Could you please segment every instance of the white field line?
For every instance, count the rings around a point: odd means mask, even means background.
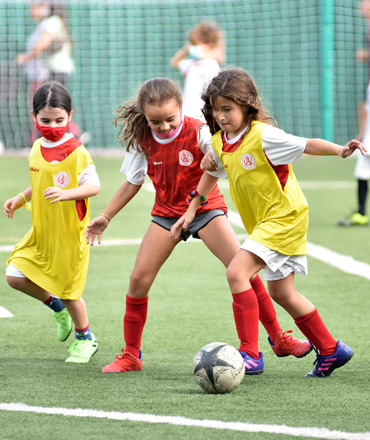
[[[78,408],[74,409],[51,407],[44,407],[30,406],[20,403],[0,403],[0,410],[7,411],[57,415],[74,417],[104,419],[147,423],[156,424],[164,424],[176,426],[196,427],[221,430],[225,430],[247,432],[263,432],[271,434],[289,435],[299,437],[334,440],[370,440],[370,432],[354,433],[338,431],[332,431],[326,428],[306,427],[293,427],[281,425],[256,424],[237,422],[225,422],[214,420],[203,420],[193,419],[177,416],[162,416],[147,414],[116,412],[109,412],[97,410]]]
[[[9,318],[14,316],[13,314],[6,309],[4,307],[0,306],[0,318]]]

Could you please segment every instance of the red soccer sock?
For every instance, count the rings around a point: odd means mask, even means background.
[[[237,294],[232,294],[233,298],[233,303],[232,305],[237,332],[240,340],[240,346],[239,350],[245,352],[257,360],[259,356],[258,343],[258,329],[259,309],[256,295],[252,287],[251,289]]]
[[[306,315],[300,317],[295,319],[295,323],[301,331],[306,337],[319,351],[320,355],[331,355],[335,352],[336,348],[337,342],[331,335],[321,318],[316,308],[315,310]]]
[[[266,289],[261,279],[258,274],[257,274],[251,282],[252,287],[256,295],[258,303],[259,311],[259,318],[271,339],[273,342],[274,335],[278,332],[282,330],[277,320],[276,311],[272,302],[271,298]]]
[[[144,298],[133,298],[126,295],[126,310],[123,321],[124,331],[124,337],[126,344],[125,350],[133,354],[139,358],[140,354],[141,341],[143,329],[147,318],[148,301],[148,297]]]

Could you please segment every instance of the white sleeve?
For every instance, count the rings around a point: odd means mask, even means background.
[[[203,124],[205,125],[201,125],[198,134],[198,144],[203,154],[205,154],[210,151],[212,151],[212,136],[209,129],[208,125]]]
[[[187,59],[187,58],[179,61],[178,66],[179,71],[185,76],[189,68],[193,63],[193,60],[191,59]]]
[[[299,161],[306,147],[307,142],[307,138],[300,137],[289,134],[278,128],[271,125],[267,125],[263,128],[262,135],[262,146],[266,155],[272,164],[276,166],[279,165],[291,164]]]
[[[120,172],[126,175],[128,181],[135,185],[141,185],[145,182],[145,178],[147,173],[147,161],[144,154],[139,152],[135,149],[131,148],[126,154]]]
[[[211,172],[207,172],[211,175],[215,177],[223,178],[227,179],[228,177],[219,158],[213,150],[212,147],[212,136],[209,129],[208,125],[202,125],[199,130],[198,137],[198,143],[201,150],[205,155],[208,152],[213,152],[214,157],[218,167],[217,171]]]
[[[100,180],[97,173],[96,168],[93,164],[88,164],[84,171],[83,171],[78,175],[78,179],[79,185],[86,183],[101,187],[100,186]]]

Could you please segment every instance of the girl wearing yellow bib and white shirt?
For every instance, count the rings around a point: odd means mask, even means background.
[[[233,309],[236,322],[245,320],[249,329],[239,336],[241,342],[240,351],[245,361],[253,360],[263,369],[262,353],[258,349],[258,305],[249,280],[251,275],[263,268],[270,296],[290,314],[301,331],[316,349],[317,356],[314,369],[305,376],[310,377],[327,377],[336,369],[347,363],[353,355],[353,351],[341,341],[335,340],[326,327],[313,304],[294,289],[294,274],[307,273],[306,247],[308,222],[308,205],[295,177],[291,164],[298,161],[303,153],[314,155],[338,155],[344,158],[350,156],[357,148],[363,155],[366,149],[358,140],[351,140],[344,147],[321,139],[308,139],[290,135],[270,124],[271,119],[261,104],[255,84],[249,75],[242,69],[229,69],[221,72],[213,79],[202,97],[205,103],[203,110],[208,124],[213,135],[212,142],[213,153],[207,153],[202,161],[202,168],[208,170],[203,175],[196,189],[200,195],[206,196],[220,177],[228,177],[230,186],[230,193],[249,235],[227,268],[227,278],[233,297]],[[176,238],[182,229],[186,230],[200,204],[199,197],[192,200],[187,211],[171,229],[171,235]]]
[[[15,247],[7,261],[6,278],[11,287],[41,301],[51,309],[58,326],[58,339],[63,342],[67,339],[72,330],[72,320],[75,326],[76,341],[69,347],[70,355],[65,362],[80,363],[87,363],[98,349],[98,344],[90,329],[85,303],[81,297],[85,285],[89,256],[89,247],[86,243],[84,231],[90,220],[90,208],[89,197],[96,195],[100,189],[100,182],[90,155],[83,145],[68,132],[73,111],[70,93],[63,85],[55,81],[47,82],[37,90],[33,99],[33,118],[43,137],[35,141],[29,156],[29,165],[31,186],[16,196],[6,201],[3,207],[5,214],[12,219],[15,211],[24,205],[27,207],[32,198],[32,227],[25,236]]]

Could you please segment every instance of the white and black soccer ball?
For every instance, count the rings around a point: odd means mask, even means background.
[[[193,372],[196,381],[202,389],[208,393],[216,394],[217,393],[227,393],[231,392],[239,386],[243,379],[245,372],[245,367],[243,359],[240,353],[232,346],[226,343],[214,342],[203,347],[197,354],[194,359],[193,366]]]

